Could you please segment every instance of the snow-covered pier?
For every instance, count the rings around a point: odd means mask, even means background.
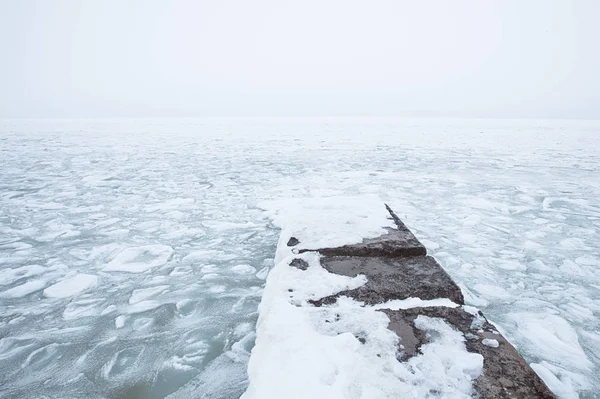
[[[268,202],[263,206],[282,230],[273,270],[269,274],[259,311],[256,345],[252,352],[249,367],[250,386],[242,398],[380,398],[399,397],[422,398],[554,398],[553,394],[516,350],[476,308],[466,305],[461,290],[397,216],[375,196],[369,196]]]

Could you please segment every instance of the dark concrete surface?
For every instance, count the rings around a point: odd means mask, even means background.
[[[464,304],[464,299],[460,289],[438,263],[432,257],[426,256],[418,257],[387,258],[377,257],[323,257],[320,265],[330,272],[351,277],[363,274],[367,277],[367,283],[359,288],[352,290],[343,291],[335,295],[326,297],[314,302],[317,306],[334,303],[339,296],[347,296],[371,305],[397,299],[406,299],[412,297],[417,297],[423,300],[429,300],[439,298],[447,298],[458,304]]]
[[[304,252],[315,251],[326,256],[344,256],[367,257],[375,256],[380,257],[389,257],[393,258],[419,256],[426,255],[426,250],[408,230],[402,230],[394,228],[387,228],[388,233],[379,237],[371,239],[364,239],[362,243],[333,248],[309,249],[303,249],[299,250],[300,253]]]

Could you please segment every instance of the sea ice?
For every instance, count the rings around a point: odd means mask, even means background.
[[[29,277],[37,275],[44,273],[45,269],[39,265],[28,265],[15,268],[10,268],[0,269],[0,285],[9,285],[18,280]]]
[[[467,303],[481,308],[528,361],[542,366],[536,369],[560,398],[592,398],[600,395],[600,345],[596,332],[600,330],[600,240],[599,121],[336,119],[293,119],[228,119],[0,120],[0,337],[0,396],[31,397],[41,385],[47,397],[106,397],[131,394],[131,388],[148,397],[239,397],[247,387],[247,358],[235,343],[248,333],[233,337],[238,325],[256,322],[261,290],[276,265],[272,261],[281,228],[312,224],[320,228],[321,237],[301,237],[303,231],[294,231],[302,245],[316,245],[329,236],[345,237],[345,241],[328,241],[328,246],[361,241],[363,236],[354,230],[380,217],[388,218],[382,202],[389,204],[463,290]],[[44,288],[76,273],[97,275],[99,284],[64,300],[39,299]],[[127,316],[133,291],[167,284],[170,293],[147,298],[163,305],[146,312]],[[338,197],[358,197],[356,205],[370,210],[337,232],[326,224],[344,216]],[[62,356],[44,368],[19,367],[34,350],[58,342]],[[312,196],[316,209],[284,220],[285,212]],[[144,354],[122,353],[106,381],[99,370],[118,353],[129,346]],[[497,287],[510,296],[497,300],[473,289],[477,283]],[[164,365],[176,355],[194,368],[186,371]],[[259,271],[254,274],[235,274],[230,267],[246,263]],[[134,321],[150,314],[154,322],[147,328],[133,329]],[[571,332],[565,336],[552,328],[553,319],[537,321],[545,315],[561,317],[556,326]],[[139,248],[167,245],[156,254],[139,252]],[[319,278],[319,268],[312,264],[305,273]],[[330,208],[324,212],[317,207],[324,196]],[[101,270],[109,265],[136,273]],[[374,222],[373,237],[386,230]],[[356,338],[341,336],[350,345],[358,344]],[[288,250],[279,252],[278,259],[294,254]],[[311,296],[298,292],[297,303]],[[117,373],[120,360],[130,365]],[[117,317],[123,324],[118,331],[113,323]],[[174,304],[190,299],[179,311]],[[334,371],[323,377],[333,382]],[[200,279],[210,272],[215,279]]]
[[[4,291],[0,293],[0,298],[21,298],[42,289],[47,285],[46,281],[42,280],[31,280],[33,281],[28,281],[23,284],[14,287]]]
[[[129,304],[132,305],[157,295],[163,292],[170,287],[167,285],[158,285],[160,286],[148,287],[150,288],[137,289],[133,291],[129,299]]]
[[[173,254],[173,248],[167,245],[155,244],[157,245],[151,245],[127,248],[121,252],[103,268],[103,271],[118,271],[132,273],[141,273],[156,267],[159,267],[167,263]]]
[[[44,296],[50,298],[64,298],[76,295],[98,284],[98,276],[87,274],[78,274],[69,278],[68,278],[46,288],[43,293]]]

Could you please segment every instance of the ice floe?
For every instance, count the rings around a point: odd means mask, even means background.
[[[44,296],[50,298],[64,298],[76,295],[97,285],[98,283],[98,276],[82,273],[63,280],[46,288],[43,293]]]
[[[101,270],[106,271],[118,271],[132,273],[142,273],[153,268],[162,266],[168,262],[173,253],[173,248],[167,245],[152,245],[128,248],[122,251]]]

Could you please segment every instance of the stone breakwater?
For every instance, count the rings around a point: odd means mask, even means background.
[[[296,237],[293,226],[282,230],[277,257],[279,261],[268,278],[257,327],[257,340],[249,366],[250,385],[243,398],[267,398],[286,393],[286,397],[375,398],[391,396],[421,398],[437,397],[522,398],[555,398],[553,394],[518,352],[476,308],[466,305],[461,290],[391,209],[386,205],[386,221],[379,236],[366,238],[359,243],[330,247],[303,246],[303,237]],[[310,230],[296,229],[305,237],[310,237]],[[352,217],[345,223],[354,223]]]

